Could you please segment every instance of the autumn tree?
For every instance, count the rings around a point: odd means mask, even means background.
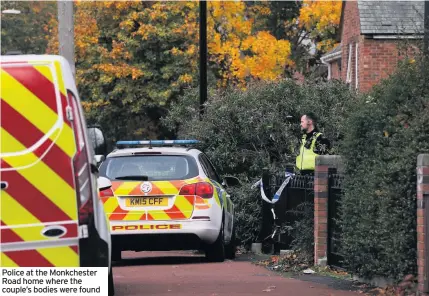
[[[270,10],[266,5],[248,6],[244,1],[214,1],[209,3],[208,36],[209,41],[208,46],[212,70],[216,72],[218,78],[221,86],[225,87],[230,84],[245,86],[246,82],[253,79],[271,81],[281,77],[286,66],[292,64],[289,58],[290,52],[290,44],[288,40],[276,39],[268,30],[258,30],[256,25],[261,17],[265,17],[270,14]]]
[[[335,44],[335,38],[338,31],[340,19],[342,1],[317,1],[305,0],[303,1],[269,1],[265,2],[255,1],[249,1],[245,3],[252,6],[265,5],[269,7],[270,12],[265,19],[258,23],[258,27],[269,30],[277,39],[284,39],[289,40],[291,47],[291,52],[290,59],[294,62],[294,67],[287,67],[287,74],[297,71],[306,74],[314,70],[312,66],[318,64],[320,59],[321,55],[331,49]]]
[[[295,59],[302,61],[298,70],[305,75],[313,75],[320,63],[320,59],[322,55],[334,47],[336,43],[335,39],[338,32],[340,20],[342,1],[324,1],[304,0],[301,4],[299,18],[295,21],[294,19],[291,24],[294,29],[290,31],[300,32],[296,36],[298,37],[297,50],[295,54]],[[311,47],[312,55],[308,53]],[[312,43],[307,43],[309,39]]]
[[[300,11],[299,22],[299,26],[307,31],[311,39],[317,44],[317,48],[322,51],[325,52],[331,49],[336,43],[335,39],[337,31],[339,27],[340,21],[342,2],[340,1],[318,1],[304,0]]]

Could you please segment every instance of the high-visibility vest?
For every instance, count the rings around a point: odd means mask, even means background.
[[[310,148],[305,148],[305,144],[307,140],[307,135],[303,135],[300,150],[300,152],[296,159],[296,167],[300,170],[314,170],[315,168],[315,160],[317,155],[314,151],[315,146],[317,139],[323,133],[316,133],[312,140]]]

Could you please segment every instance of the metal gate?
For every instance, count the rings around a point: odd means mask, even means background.
[[[275,206],[275,210],[278,216],[279,222],[283,225],[287,225],[291,226],[303,217],[303,211],[302,206],[306,203],[308,205],[314,205],[314,175],[297,175],[292,178],[282,194],[279,201]],[[290,249],[293,238],[289,233],[286,232],[281,235],[281,243],[276,248],[278,252],[281,249]],[[274,193],[280,186],[284,179],[284,175],[277,175],[274,182],[275,186],[271,189]]]
[[[327,255],[328,265],[336,267],[343,267],[343,257],[340,250],[341,245],[341,228],[338,220],[340,219],[339,210],[339,203],[341,199],[343,194],[342,185],[343,176],[335,172],[337,171],[331,171],[329,174],[329,178],[328,209],[328,250]]]

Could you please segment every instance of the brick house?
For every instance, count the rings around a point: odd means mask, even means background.
[[[370,90],[372,86],[393,72],[398,62],[402,57],[399,49],[400,41],[421,39],[423,28],[424,1],[367,1],[356,0],[352,1],[343,1],[339,34],[340,44],[320,58],[322,63],[328,66],[328,79],[341,79],[357,90],[363,92]]]

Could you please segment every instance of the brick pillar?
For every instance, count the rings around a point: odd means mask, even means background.
[[[328,239],[328,197],[329,189],[328,185],[329,181],[329,175],[328,171],[333,168],[341,170],[342,169],[341,156],[318,156],[316,159],[315,175],[314,180],[314,265],[327,265]]]
[[[429,279],[428,275],[429,271],[428,257],[429,245],[429,239],[426,235],[429,225],[429,154],[422,154],[418,156],[417,163],[417,248],[418,252],[417,256],[418,274],[418,287],[419,295],[429,295]]]

